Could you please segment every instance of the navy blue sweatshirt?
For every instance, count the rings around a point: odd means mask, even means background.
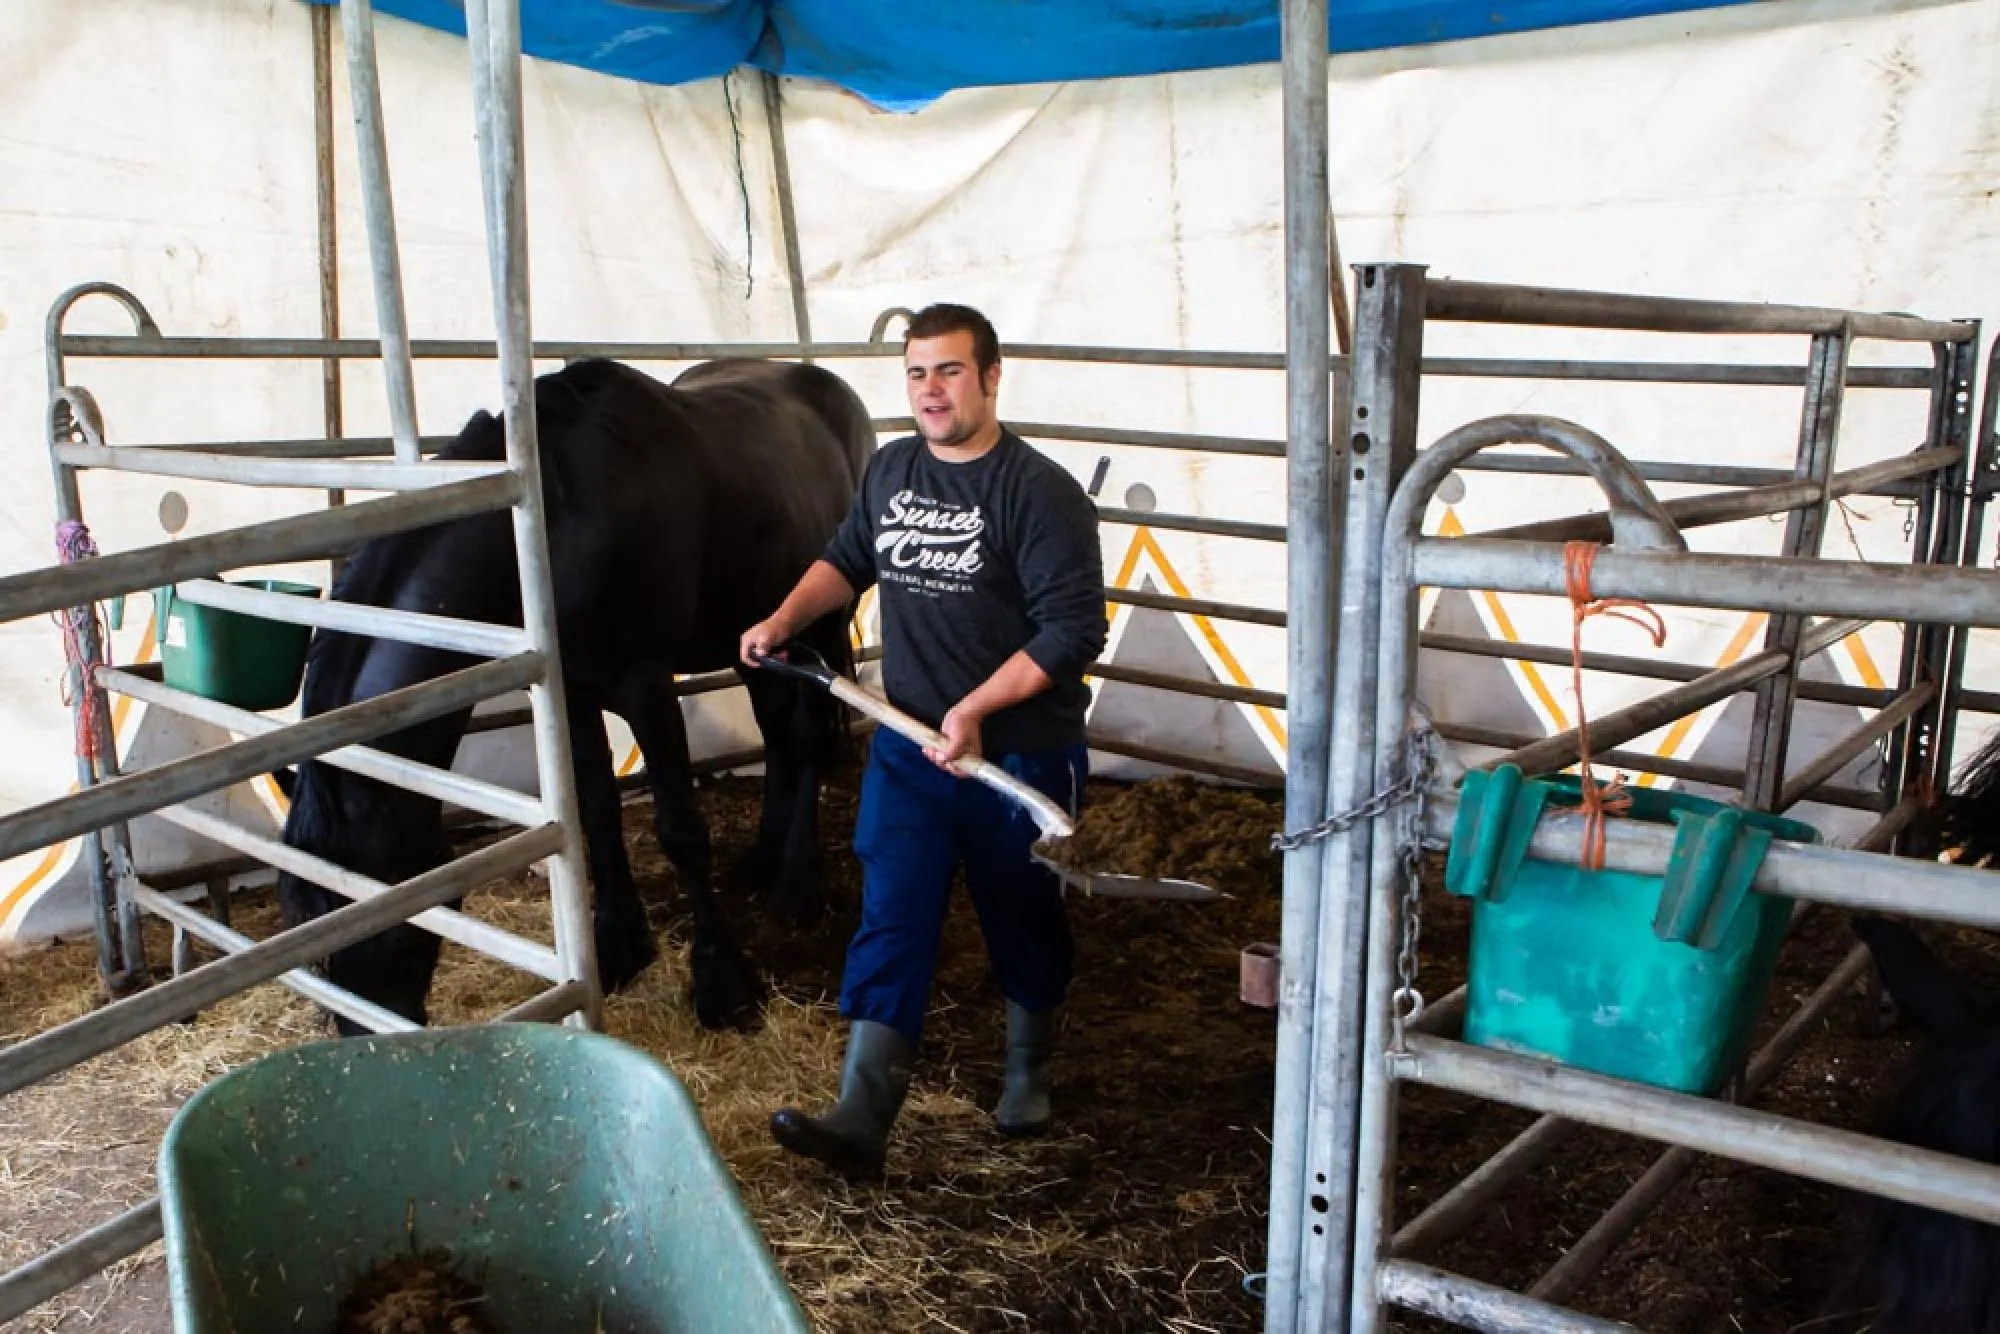
[[[884,690],[894,705],[931,726],[1020,650],[1055,682],[1051,688],[985,719],[981,747],[988,756],[1061,747],[1083,741],[1088,692],[1081,677],[1105,646],[1107,621],[1095,507],[1070,473],[1004,428],[998,444],[976,461],[949,464],[936,458],[919,436],[900,439],[881,448],[871,460],[854,506],[823,554],[856,591],[879,585]]]

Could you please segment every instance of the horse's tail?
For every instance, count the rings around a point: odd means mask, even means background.
[[[1996,731],[1980,751],[1961,768],[1956,784],[1938,803],[1933,822],[1942,848],[1955,851],[1960,862],[1977,865],[2000,858],[2000,731]]]
[[[814,691],[813,743],[817,765],[830,772],[845,772],[860,758],[857,740],[849,728],[846,708],[826,693]],[[830,668],[839,675],[855,680],[858,666],[852,636],[855,607],[851,605],[842,612],[828,617],[814,647]]]

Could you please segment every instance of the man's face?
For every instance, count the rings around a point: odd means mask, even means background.
[[[910,339],[905,350],[906,385],[910,406],[920,434],[931,444],[943,447],[957,446],[973,438],[993,421],[1001,368],[995,365],[982,378],[975,358],[972,332],[956,331],[935,337]]]

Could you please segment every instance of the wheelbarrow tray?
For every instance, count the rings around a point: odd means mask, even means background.
[[[602,1035],[547,1025],[511,1024],[422,1031],[311,1044],[265,1057],[208,1085],[179,1110],[161,1146],[158,1169],[176,1334],[325,1333],[359,1277],[384,1260],[441,1247],[486,1294],[481,1315],[501,1334],[809,1331],[680,1080],[639,1050]]]

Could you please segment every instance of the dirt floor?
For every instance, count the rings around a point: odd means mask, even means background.
[[[832,904],[819,920],[796,926],[753,897],[732,901],[755,961],[774,983],[764,1023],[755,1033],[704,1033],[685,1001],[685,905],[652,838],[648,802],[627,807],[627,845],[667,952],[631,992],[607,1003],[607,1029],[664,1057],[691,1088],[787,1278],[821,1331],[1243,1331],[1260,1327],[1260,1306],[1242,1281],[1262,1265],[1275,1016],[1237,1000],[1239,949],[1278,937],[1278,860],[1257,850],[1279,821],[1274,797],[1216,796],[1217,852],[1203,869],[1233,899],[1208,905],[1073,900],[1080,965],[1057,1056],[1058,1128],[1044,1141],[1006,1142],[989,1127],[1002,1061],[1001,1006],[968,904],[958,895],[947,927],[925,1050],[882,1187],[851,1187],[780,1155],[764,1127],[771,1109],[788,1102],[820,1103],[836,1084],[844,1028],[831,1006],[859,897],[859,872],[846,848],[853,821],[852,787],[830,789],[823,824]],[[175,1105],[208,1078],[262,1051],[322,1035],[316,1011],[288,993],[269,987],[0,1105],[0,1267],[146,1195],[153,1149]],[[1827,1331],[1860,1328],[1826,1304],[1844,1270],[1849,1203],[1831,1190],[1763,1171],[1703,1159],[1667,1203],[1571,1301],[1584,1309],[1660,1331]],[[1533,1282],[1658,1155],[1655,1146],[1583,1131],[1483,1222],[1432,1258],[1448,1268],[1519,1288]],[[1907,1040],[1865,1035],[1860,995],[1845,998],[1757,1105],[1837,1125],[1863,1124]],[[1530,1122],[1528,1114],[1417,1088],[1403,1097],[1399,1213],[1408,1219]],[[158,1247],[16,1325],[20,1330],[167,1331]],[[88,948],[71,945],[0,965],[0,1044],[87,1009],[93,991]],[[533,982],[447,948],[433,1022],[478,1020],[533,993]],[[1853,946],[1838,914],[1814,913],[1782,953],[1767,1031]],[[1435,998],[1462,979],[1469,915],[1461,901],[1427,895],[1421,988]],[[720,866],[749,844],[757,813],[754,781],[724,778],[704,788]],[[543,884],[527,876],[475,894],[468,911],[545,939]],[[1967,932],[1944,943],[1948,955],[1987,980],[2000,980],[2000,943]],[[237,926],[255,936],[272,928],[270,908],[243,901]],[[1173,793],[1179,836],[1209,817]]]

